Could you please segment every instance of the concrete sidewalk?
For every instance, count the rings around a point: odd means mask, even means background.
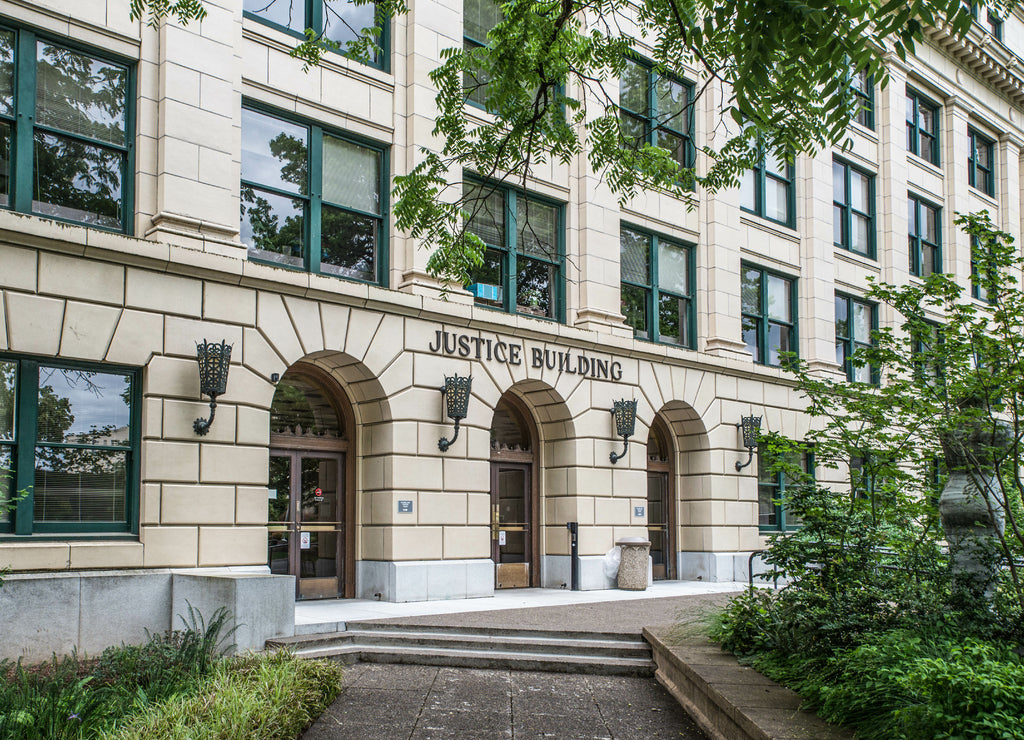
[[[653,678],[540,673],[502,670],[403,665],[358,664],[347,669],[342,694],[304,736],[302,740],[486,740],[490,738],[580,740],[704,740],[705,736],[678,704]],[[659,582],[643,592],[607,591],[573,592],[533,589],[504,592],[488,599],[400,604],[352,601],[296,605],[296,623],[311,631],[322,625],[355,621],[385,621],[402,624],[508,628],[535,630],[640,633],[644,626],[700,621],[709,610],[724,603],[746,584]]]
[[[629,631],[639,632],[639,627],[671,623],[673,604],[649,605],[642,608],[652,610],[652,620],[640,624],[636,629],[630,614],[642,607],[628,606],[630,602],[705,596],[742,591],[747,584],[738,582],[658,581],[643,591],[604,590],[588,591],[573,591],[554,589],[513,589],[495,592],[493,597],[439,601],[399,603],[355,599],[296,602],[295,623],[297,634],[342,630],[346,622],[387,619],[401,619],[431,616],[441,621],[413,623],[460,624],[479,624],[492,618],[469,616],[476,613],[532,609],[555,606],[580,608],[573,613],[598,615],[608,611],[606,622],[611,623],[624,619],[631,625]],[[459,615],[456,621],[445,621],[446,615]],[[658,613],[670,615],[668,619],[653,618]],[[590,606],[596,604],[607,605],[602,607]],[[514,619],[510,616],[498,619]]]

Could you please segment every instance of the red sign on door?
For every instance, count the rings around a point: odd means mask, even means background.
[[[314,491],[314,496],[317,503],[322,502],[323,498],[323,492],[321,488],[317,487]]]

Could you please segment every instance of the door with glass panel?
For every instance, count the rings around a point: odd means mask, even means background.
[[[651,543],[650,554],[652,563],[653,579],[674,579],[675,568],[674,533],[674,497],[672,485],[672,454],[667,427],[659,416],[651,426],[647,448],[647,506],[648,538]]]
[[[529,588],[531,580],[532,542],[531,509],[531,464],[493,462],[491,466],[491,516],[492,558],[495,563],[495,588]]]
[[[296,576],[297,598],[337,598],[343,595],[344,552],[343,519],[343,481],[344,459],[342,454],[278,450],[272,450],[270,459],[268,563],[272,573]]]

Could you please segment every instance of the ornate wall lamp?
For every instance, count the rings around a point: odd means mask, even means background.
[[[216,398],[225,392],[229,368],[232,345],[228,345],[225,340],[218,344],[208,342],[204,339],[202,343],[197,343],[197,359],[199,368],[200,384],[200,394],[210,396],[210,405],[211,413],[209,419],[197,418],[194,422],[194,430],[197,435],[205,436],[208,432],[214,418],[216,405]]]
[[[452,376],[445,376],[445,386],[440,389],[445,398],[447,416],[455,421],[454,435],[450,440],[444,437],[440,439],[438,444],[440,451],[444,452],[454,443],[458,436],[460,421],[466,418],[471,391],[472,376],[461,377],[456,374]]]
[[[754,451],[758,446],[758,440],[762,418],[759,416],[742,416],[740,424],[735,425],[742,429],[743,445],[748,451],[749,455],[748,459],[745,464],[738,461],[735,464],[737,472],[740,471],[751,464],[753,457]]]
[[[633,435],[635,428],[637,400],[628,400],[622,399],[614,402],[611,412],[614,416],[616,435],[623,438],[624,448],[622,454],[610,453],[610,461],[613,465],[620,459],[625,456],[628,449],[628,439]]]

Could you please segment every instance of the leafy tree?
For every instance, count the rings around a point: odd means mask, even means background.
[[[495,0],[467,0],[466,8],[484,19],[485,46],[447,49],[431,77],[437,88],[436,149],[421,151],[421,160],[409,175],[395,178],[396,223],[433,251],[428,269],[448,284],[465,285],[484,258],[484,242],[465,231],[466,215],[480,209],[487,189],[478,190],[472,202],[447,192],[463,171],[493,178],[523,180],[548,161],[567,162],[584,153],[592,167],[624,201],[644,189],[662,190],[692,202],[696,187],[709,193],[737,184],[739,176],[759,160],[759,147],[788,157],[841,143],[860,105],[851,71],[867,70],[882,87],[888,82],[882,56],[890,52],[902,58],[922,39],[924,27],[945,24],[963,34],[972,22],[970,6],[955,0],[856,0],[792,3],[787,0],[642,0],[508,0],[498,6]],[[644,52],[659,74],[694,67],[698,72],[696,99],[682,108],[668,104],[669,117],[690,116],[699,97],[711,94],[723,112],[714,142],[701,147],[708,167],[698,168],[664,147],[636,143],[635,130],[620,113],[617,85],[608,82],[628,75],[628,58]],[[132,16],[157,24],[167,15],[184,22],[203,17],[202,0],[131,0]],[[372,59],[383,21],[406,10],[403,0],[378,0],[377,25],[363,30],[347,47],[348,54]],[[306,38],[292,52],[311,65],[338,43],[307,29]],[[468,118],[465,112],[468,98],[492,114]],[[991,0],[983,4],[1005,14],[1017,0]],[[656,127],[678,128],[668,119],[655,121]],[[374,0],[352,0],[359,6]]]

